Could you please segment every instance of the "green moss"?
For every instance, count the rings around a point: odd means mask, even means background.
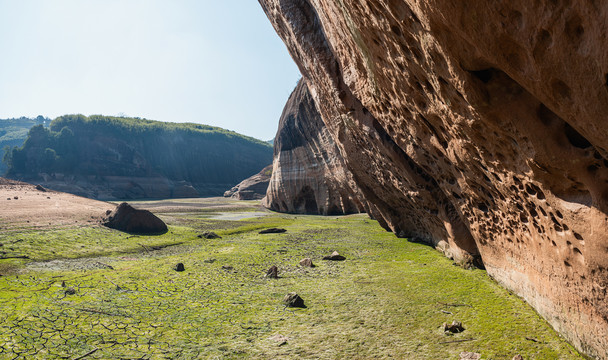
[[[115,268],[83,271],[45,271],[0,277],[0,357],[12,358],[16,352],[28,358],[76,357],[98,348],[91,358],[170,358],[174,359],[241,358],[269,358],[362,359],[379,358],[422,359],[457,359],[461,351],[479,351],[485,359],[509,359],[519,353],[526,359],[581,359],[579,355],[565,342],[526,304],[500,287],[481,270],[465,270],[457,267],[433,249],[397,238],[364,216],[328,217],[307,216],[287,217],[275,215],[240,222],[245,225],[221,232],[226,222],[203,220],[204,226],[193,222],[191,227],[171,227],[172,233],[162,237],[134,240],[109,231],[70,229],[53,238],[62,254],[79,257],[79,251],[68,252],[70,242],[94,245],[99,241],[113,248],[105,253],[136,250],[139,241],[171,241],[184,243],[159,251],[106,257],[103,262]],[[308,307],[300,310],[286,309],[281,303],[283,296],[292,290],[300,294]],[[466,331],[453,336],[444,335],[440,325],[453,320],[463,321]],[[195,238],[197,226],[214,229],[222,233],[223,239],[208,240]],[[348,258],[342,262],[324,262],[320,258],[335,249]],[[283,234],[258,234],[258,228],[280,226],[289,230]],[[267,279],[262,276],[271,265],[278,265],[280,279]],[[310,256],[317,267],[300,268],[297,261]],[[185,272],[176,272],[172,268],[178,261],[185,264]],[[23,249],[43,257],[48,253],[32,247]],[[75,295],[66,295],[62,283],[77,290]],[[288,338],[286,343],[272,339],[279,334]],[[49,234],[32,235],[40,243]],[[467,304],[461,307],[442,304]]]

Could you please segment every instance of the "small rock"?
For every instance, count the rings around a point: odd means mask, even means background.
[[[217,260],[215,259],[207,259],[202,262],[206,263],[213,263]]]
[[[230,271],[231,270],[233,270],[233,266],[225,265],[224,266],[223,264],[222,269]]]
[[[284,304],[288,307],[306,308],[306,305],[305,305],[303,300],[299,295],[294,292],[291,292],[286,295],[283,300]]]
[[[72,287],[68,288],[67,288],[64,293],[67,295],[74,295],[76,294],[76,290]]]
[[[278,233],[282,233],[286,232],[286,229],[278,228],[268,228],[270,229],[265,229],[260,231],[259,234],[263,234]]]
[[[61,284],[61,287],[65,288],[66,286],[65,280],[63,280]]]
[[[269,338],[269,339],[278,343],[278,346],[281,346],[286,345],[289,338],[285,336],[280,334],[277,334],[273,336]]]
[[[49,195],[48,197],[47,195],[47,199],[50,199]]]
[[[198,238],[213,239],[221,239],[221,236],[220,236],[215,233],[210,231],[206,231],[201,234],[197,235]]]
[[[11,198],[7,198],[7,200],[11,200]]]
[[[278,278],[278,270],[277,266],[273,265],[268,270],[265,276],[266,277],[275,279]]]
[[[461,352],[460,355],[460,360],[480,360],[481,358],[481,354],[472,352]]]
[[[35,189],[39,191],[46,192],[46,189],[39,184],[35,186]]]
[[[524,360],[522,356],[518,354],[514,356],[512,360]]]
[[[17,200],[20,198],[18,196],[14,196],[14,199]]]
[[[445,332],[458,333],[462,332],[466,329],[462,326],[462,323],[458,321],[453,321],[452,324],[450,324],[444,323],[443,326]]]
[[[331,255],[323,257],[323,260],[342,261],[346,259],[345,257],[341,255],[336,251],[334,251]]]
[[[179,263],[175,265],[174,270],[178,272],[182,272],[185,271],[185,267],[183,263]]]
[[[305,258],[301,260],[300,259],[299,265],[305,267],[310,267],[310,268],[314,267],[314,266],[311,259],[309,258]]]

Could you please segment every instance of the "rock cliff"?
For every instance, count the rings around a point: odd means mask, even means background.
[[[324,123],[365,199],[377,208],[381,222],[400,236],[415,237],[441,248],[456,259],[481,257],[489,274],[524,298],[577,347],[592,356],[608,359],[608,128],[603,124],[608,110],[608,3],[598,1],[564,0],[533,2],[522,0],[507,1],[389,0],[260,0],[262,7],[298,65],[319,108]]]
[[[229,197],[240,200],[258,200],[263,199],[266,194],[269,184],[273,169],[272,164],[267,166],[258,173],[244,180],[243,181],[224,193],[224,197]]]
[[[264,206],[276,211],[292,213],[334,215],[360,212],[363,208],[361,203],[355,199],[356,187],[349,176],[334,141],[323,122],[305,82],[301,79],[288,99],[279,122],[279,127],[274,143],[274,154],[273,171],[266,197],[263,202]]]

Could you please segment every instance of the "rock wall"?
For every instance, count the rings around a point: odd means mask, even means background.
[[[224,193],[224,197],[230,197],[239,200],[258,200],[263,199],[266,195],[273,169],[273,164],[267,166],[258,173],[244,180],[243,181]]]
[[[279,127],[274,143],[274,152],[273,171],[266,197],[263,202],[263,206],[276,211],[294,213],[332,215],[354,213],[362,211],[364,206],[355,198],[356,189],[344,166],[342,159],[334,142],[323,122],[305,82],[301,79],[288,99],[279,122]]]
[[[599,358],[608,358],[608,129],[603,123],[608,111],[608,48],[604,45],[608,34],[608,2],[575,0],[527,1],[369,0],[259,0],[263,8],[301,70],[324,121],[361,193],[376,207],[387,227],[400,236],[415,237],[440,247],[456,259],[480,255],[490,275],[528,301],[580,350]]]

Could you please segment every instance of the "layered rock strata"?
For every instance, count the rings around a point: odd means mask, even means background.
[[[363,196],[379,211],[381,222],[400,236],[415,237],[441,247],[454,258],[481,256],[489,274],[532,304],[557,329],[579,349],[598,358],[608,358],[608,128],[603,124],[608,110],[608,49],[604,44],[608,34],[608,3],[581,0],[532,2],[521,0],[508,1],[388,0],[259,0],[263,8],[301,70],[328,130]]]
[[[244,180],[243,181],[224,193],[224,197],[229,197],[240,200],[258,200],[263,199],[266,195],[273,169],[272,164],[267,166],[258,173]]]
[[[356,198],[356,188],[344,166],[342,159],[332,137],[323,122],[305,82],[301,79],[288,99],[279,122],[279,127],[274,143],[274,152],[273,171],[266,197],[263,202],[264,206],[272,210],[291,213],[332,215],[362,212],[363,206]]]

